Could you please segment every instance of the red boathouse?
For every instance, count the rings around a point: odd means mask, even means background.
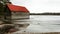
[[[10,4],[7,4],[7,6],[11,12],[12,19],[20,19],[29,18],[29,12],[26,8],[22,6],[18,6]]]

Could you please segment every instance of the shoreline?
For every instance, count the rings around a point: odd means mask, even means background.
[[[40,33],[35,33],[27,32],[23,32],[21,33],[17,33],[18,34],[60,34],[60,32],[52,32]],[[17,34],[15,33],[13,33],[13,34]]]

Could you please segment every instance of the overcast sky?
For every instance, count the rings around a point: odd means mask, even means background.
[[[12,3],[16,5],[23,6],[25,6],[30,12],[31,13],[37,13],[50,12],[60,12],[60,0],[11,0]]]

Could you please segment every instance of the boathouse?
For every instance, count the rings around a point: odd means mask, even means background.
[[[29,12],[26,8],[22,6],[18,6],[11,4],[7,4],[7,6],[9,10],[11,13],[12,20],[13,19],[22,19],[29,18]]]

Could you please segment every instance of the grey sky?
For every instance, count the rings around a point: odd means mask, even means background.
[[[60,12],[60,0],[11,0],[12,3],[16,5],[24,6],[32,13],[36,13],[49,12]]]

